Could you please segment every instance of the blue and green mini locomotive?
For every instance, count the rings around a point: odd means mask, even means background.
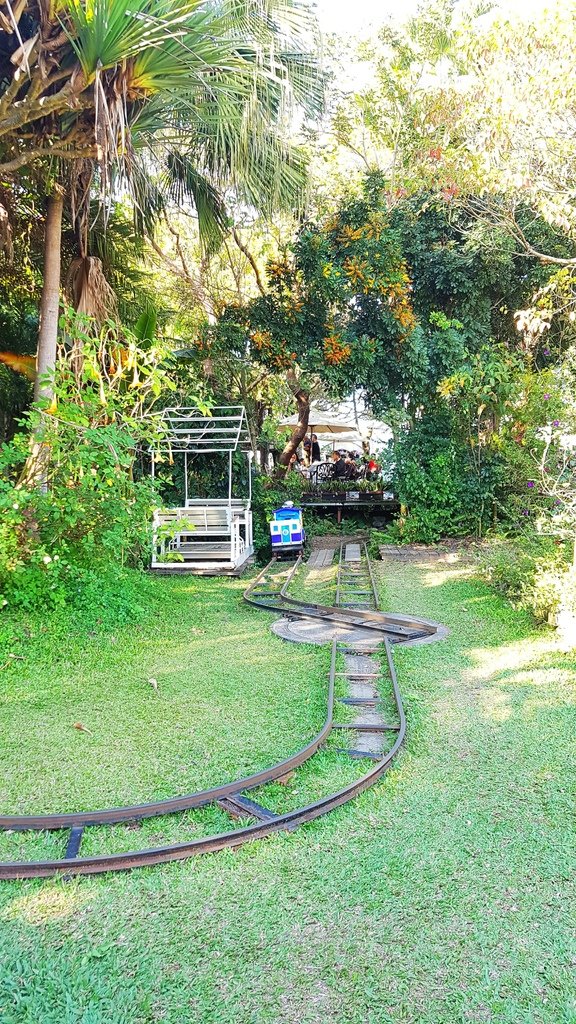
[[[287,502],[283,507],[274,511],[270,527],[272,552],[282,555],[300,554],[303,550],[305,541],[305,534],[303,525],[302,510],[294,506],[292,502]]]

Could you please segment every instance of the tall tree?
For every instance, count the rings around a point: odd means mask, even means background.
[[[573,0],[559,0],[549,9],[506,12],[496,7],[475,10],[443,1],[426,5],[400,29],[382,28],[377,38],[362,46],[355,59],[365,62],[364,76],[369,85],[342,97],[333,120],[333,130],[340,144],[361,159],[363,168],[385,170],[392,188],[403,194],[427,188],[452,203],[456,200],[467,202],[477,218],[506,229],[519,250],[551,265],[576,266],[575,254],[540,248],[521,218],[527,208],[576,241],[576,205],[574,201],[576,144],[573,129],[576,101],[572,54],[576,41]]]
[[[67,192],[78,233],[81,259],[88,258],[89,199],[98,188],[104,210],[109,203],[115,179],[133,190],[137,218],[142,229],[161,213],[170,194],[194,203],[205,244],[215,243],[227,222],[221,191],[232,186],[251,204],[271,209],[296,198],[304,180],[303,156],[286,140],[290,105],[297,102],[310,111],[318,107],[321,95],[316,57],[316,26],[308,5],[294,0],[211,0],[32,0],[16,4],[0,3],[0,172],[16,182],[23,168],[36,170],[49,182],[46,224],[46,263],[38,366],[43,369],[53,365],[56,341],[53,307],[54,283],[59,276],[58,234],[62,217],[61,187]]]
[[[285,466],[307,430],[311,392],[321,381],[326,392],[335,397],[347,395],[355,387],[369,387],[375,378],[381,389],[389,380],[393,367],[411,351],[411,338],[415,324],[408,269],[403,256],[399,232],[390,227],[389,217],[381,205],[382,179],[377,175],[366,180],[363,197],[343,204],[338,214],[317,225],[310,223],[303,226],[290,250],[269,262],[267,269],[268,291],[243,307],[231,306],[226,310],[216,328],[208,334],[208,342],[251,353],[254,359],[276,372],[283,373],[298,410],[298,423],[281,456],[281,465]]]

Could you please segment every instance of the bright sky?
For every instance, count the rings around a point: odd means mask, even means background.
[[[315,0],[321,26],[324,31],[345,34],[363,35],[371,25],[380,25],[392,15],[395,19],[404,19],[416,12],[419,0],[357,0]],[[551,5],[552,0],[518,0],[503,0],[498,5],[524,12]]]
[[[319,20],[324,31],[329,32],[361,34],[372,24],[378,25],[388,18],[389,14],[398,8],[397,0],[341,0],[316,0]],[[406,11],[407,6],[416,7],[417,0],[404,0],[401,10]]]

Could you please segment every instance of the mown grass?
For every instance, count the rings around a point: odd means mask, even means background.
[[[200,1022],[204,1024],[442,1024],[476,1021],[504,1024],[576,1024],[574,924],[576,841],[573,818],[574,682],[575,658],[559,652],[554,640],[458,568],[405,566],[380,570],[386,606],[438,619],[452,630],[443,643],[395,651],[409,722],[407,747],[385,780],[353,803],[302,829],[232,852],[128,874],[55,882],[4,883],[0,895],[0,1020],[9,1024],[133,1024]],[[3,672],[3,734],[14,738],[5,758],[4,799],[10,809],[54,809],[59,784],[70,776],[66,750],[80,744],[67,790],[68,802],[149,797],[180,782],[180,756],[198,758],[184,773],[187,782],[209,784],[299,744],[319,727],[324,711],[327,651],[284,644],[268,634],[269,616],[239,606],[237,582],[157,580],[147,628],[118,630],[116,639],[70,635],[65,643],[34,627],[19,649],[28,660]],[[328,751],[296,786],[312,791],[350,768]],[[93,729],[92,736],[70,729],[70,717]],[[152,759],[152,770],[139,765],[140,751]],[[150,675],[160,682],[157,696],[145,681]],[[198,704],[203,708],[190,723],[188,712]]]
[[[92,808],[95,800],[103,805],[154,800],[229,780],[231,774],[241,776],[287,755],[321,725],[326,710],[326,656],[316,648],[294,648],[288,660],[284,643],[269,632],[270,616],[253,611],[240,600],[245,583],[237,580],[181,580],[163,577],[148,587],[150,612],[144,623],[103,631],[97,627],[88,634],[74,631],[73,618],[60,616],[9,630],[0,659],[0,709],[3,737],[3,772],[0,784],[0,802],[5,811],[14,813]]]

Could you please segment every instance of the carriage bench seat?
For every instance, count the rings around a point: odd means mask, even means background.
[[[227,501],[221,500],[217,503],[199,502],[176,508],[155,511],[154,517],[154,541],[152,561],[152,568],[173,568],[214,564],[234,567],[247,559],[253,551],[252,530],[252,516],[248,502],[234,502],[229,505]]]
[[[176,534],[181,538],[192,538],[200,536],[230,536],[232,529],[232,523],[239,518],[239,514],[233,507],[231,511],[228,507],[204,507],[187,507],[181,510],[172,510],[158,515],[159,521],[164,525],[181,522]]]

